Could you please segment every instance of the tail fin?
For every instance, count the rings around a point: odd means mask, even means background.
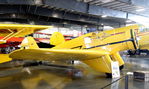
[[[64,42],[65,42],[64,36],[59,32],[54,32],[50,38],[50,44],[53,45],[58,45]]]
[[[28,37],[24,38],[24,39],[21,44],[21,48],[30,49],[39,48],[36,42],[33,37]]]

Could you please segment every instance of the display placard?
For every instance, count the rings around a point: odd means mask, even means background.
[[[120,72],[119,65],[117,61],[113,61],[115,62],[111,62],[112,75],[112,78],[119,78],[120,76]]]

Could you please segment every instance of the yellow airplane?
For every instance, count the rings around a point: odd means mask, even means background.
[[[149,29],[148,28],[144,28],[147,30],[140,31],[138,34],[139,39],[140,49],[145,49],[149,50]]]
[[[0,24],[0,37],[4,37],[1,39],[0,40],[0,44],[5,44],[7,41],[8,40],[13,37],[23,37],[29,34],[35,33],[37,31],[49,28],[53,27],[51,26],[37,25],[33,25],[19,24]],[[0,63],[11,61],[11,57],[10,59],[7,54],[0,54]]]
[[[134,50],[139,48],[139,45],[136,38],[135,31],[133,30],[138,29],[138,26],[134,26],[136,25],[132,26],[124,27],[106,31],[100,32],[93,32],[86,34],[74,39],[67,41],[65,41],[63,36],[61,33],[57,32],[53,33],[53,34],[50,39],[50,43],[53,45],[55,45],[55,47],[49,48],[39,48],[35,41],[32,37],[27,37],[23,40],[21,45],[21,49],[13,51],[9,56],[10,58],[20,60],[27,60],[46,61],[57,61],[66,62],[71,61],[78,60],[86,64],[93,69],[98,72],[102,72],[107,74],[111,74],[112,72],[111,67],[111,63],[115,61],[118,61],[120,69],[122,69],[124,62],[119,53],[119,51],[127,50],[130,49]]]
[[[139,55],[141,53],[148,53],[149,55],[149,28],[145,27],[147,26],[139,25],[134,25],[132,26],[136,27],[135,32],[136,32],[139,45],[139,49],[135,50],[130,50],[127,52],[131,55],[137,55],[135,54]]]
[[[26,35],[31,34],[37,31],[45,29],[52,27],[52,26],[37,25],[32,25],[18,24],[0,24],[0,37],[4,37],[4,38],[0,40],[0,44],[3,43],[4,43],[9,39],[12,37],[24,37]]]

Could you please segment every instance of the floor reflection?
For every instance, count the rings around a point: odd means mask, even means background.
[[[20,73],[17,73],[10,76],[9,74],[9,76],[5,76],[4,78],[4,76],[0,78],[0,84],[3,86],[0,86],[1,89],[10,89],[8,88],[15,89],[64,89],[62,88],[66,86],[64,85],[68,85],[66,84],[72,81],[71,78],[66,77],[68,76],[61,76],[56,74],[56,73],[54,74],[49,71],[51,70],[32,70],[31,73],[32,74],[30,74],[26,72],[22,72],[22,70],[20,70]],[[16,71],[17,70],[13,70],[17,72],[19,69]]]
[[[73,79],[69,76],[66,74],[65,69],[55,69],[47,67],[41,66],[37,67],[32,67],[27,70],[21,67],[8,69],[7,68],[4,70],[0,69],[0,89],[98,89],[102,88],[108,84],[109,84],[114,81],[115,81],[114,79],[106,78],[107,77],[103,74],[90,73],[86,74],[83,78],[79,79]],[[138,70],[149,70],[149,58],[147,57],[126,57],[126,56],[122,58],[124,58],[126,63],[125,66],[124,70],[121,73],[122,76],[128,72],[132,72]],[[131,75],[129,78],[129,88],[132,89],[148,89],[149,85],[149,84],[145,82],[135,81]],[[125,81],[126,80],[122,79],[105,88],[103,89],[124,89],[125,85]],[[10,64],[5,64],[5,66],[10,66]],[[3,66],[1,65],[0,65],[1,68]]]
[[[113,81],[111,82],[114,82],[116,83],[114,83],[111,85],[111,89],[119,89],[119,85],[120,81],[118,81],[116,82],[115,81],[119,78],[115,78],[111,80]]]

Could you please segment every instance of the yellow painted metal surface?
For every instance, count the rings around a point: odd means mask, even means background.
[[[36,42],[33,37],[28,37],[24,38],[24,39],[21,44],[21,48],[22,48],[25,49],[23,48],[28,49],[39,48],[37,44],[36,43]]]
[[[53,45],[58,45],[65,42],[64,36],[59,32],[54,32],[50,38],[50,44]]]
[[[139,38],[140,49],[148,49],[149,51],[149,32],[141,32],[138,34]]]
[[[105,55],[103,56],[95,59],[87,60],[82,61],[85,63],[97,72],[109,73],[113,72],[111,70],[111,63],[112,61],[109,55]]]
[[[102,72],[111,73],[111,62],[113,61],[117,61],[119,62],[119,66],[122,66],[124,63],[118,52],[121,51],[129,49],[133,49],[132,50],[139,48],[138,44],[139,45],[136,40],[135,29],[139,28],[135,25],[133,26],[124,27],[120,28],[111,30],[100,32],[94,32],[86,34],[77,38],[73,39],[69,41],[63,42],[63,39],[58,40],[57,38],[61,38],[63,36],[58,33],[55,33],[52,39],[52,41],[57,41],[55,45],[57,45],[56,46],[50,49],[33,48],[17,50],[11,53],[10,56],[13,59],[17,59],[36,60],[50,60],[48,61],[57,60],[79,60],[85,63],[93,69],[97,71],[98,72]],[[34,45],[29,45],[32,46]]]
[[[138,25],[134,25],[132,26],[124,27],[112,30],[105,31],[96,33],[89,33],[77,38],[66,42],[56,46],[52,49],[61,49],[65,48],[70,49],[80,49],[85,50],[83,49],[87,47],[85,46],[89,46],[89,49],[87,50],[105,50],[109,52],[111,54],[102,56],[99,58],[87,60],[83,60],[84,64],[85,63],[95,70],[99,72],[102,72],[111,73],[111,62],[114,61],[118,61],[120,66],[124,65],[124,61],[123,60],[119,54],[118,52],[121,51],[129,49],[135,49],[135,45],[137,49],[138,48],[138,44],[136,42],[136,37],[134,33],[135,33],[134,29],[138,29]],[[85,38],[87,37],[91,39],[91,43],[87,43],[87,45],[84,41],[84,37]],[[132,41],[127,41],[125,40],[129,40],[128,39],[134,40],[134,44]],[[125,41],[127,42],[121,42],[124,41]]]
[[[9,56],[9,54],[0,54],[0,63],[8,62],[12,60]]]
[[[56,46],[57,47],[53,47],[53,49],[62,49],[66,48],[64,49],[77,48],[78,46],[78,49],[81,45],[81,49],[84,48],[86,48],[86,45],[84,41],[84,38],[89,37],[91,39],[91,43],[89,43],[87,44],[91,47],[99,45],[104,45],[106,46],[92,48],[92,50],[95,49],[95,50],[100,49],[106,49],[108,51],[112,51],[110,52],[114,51],[112,52],[119,51],[128,49],[132,49],[130,48],[134,49],[134,46],[132,42],[128,42],[120,43],[120,46],[119,44],[109,45],[108,44],[110,43],[122,41],[126,40],[131,38],[131,34],[130,31],[133,27],[131,29],[131,27],[132,26],[126,27],[110,30],[97,33],[89,33],[79,37],[71,40],[69,41],[67,41],[61,44]],[[106,44],[108,45],[105,45]]]
[[[10,57],[13,59],[24,59],[28,60],[26,59],[39,60],[46,60],[50,61],[55,60],[65,60],[63,61],[70,60],[87,60],[93,58],[97,58],[107,54],[110,54],[106,51],[102,50],[81,50],[73,49],[75,50],[69,49],[47,49],[42,48],[38,49],[25,49],[25,50],[23,49],[15,51],[10,54]]]
[[[111,59],[112,57],[113,61],[118,61],[120,66],[124,64],[124,62],[122,58],[119,53],[120,52],[115,52],[117,53],[111,54]]]
[[[0,24],[0,31],[2,31],[0,34],[0,36],[5,36],[13,32],[15,33],[21,31],[23,28],[24,30],[20,33],[15,35],[14,37],[24,37],[24,36],[35,32],[41,30],[53,27],[51,26],[37,25],[33,25],[19,24]],[[12,31],[9,31],[10,30]]]
[[[37,31],[49,28],[53,27],[51,26],[37,25],[33,25],[19,24],[0,24],[0,37],[4,37],[4,38],[0,40],[0,43],[3,43],[12,37],[24,37],[26,35],[31,34]]]

